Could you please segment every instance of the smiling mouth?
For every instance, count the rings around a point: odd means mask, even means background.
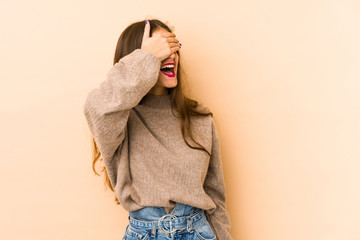
[[[166,76],[169,77],[175,77],[175,74],[174,67],[168,68],[169,67],[165,67],[159,70]]]

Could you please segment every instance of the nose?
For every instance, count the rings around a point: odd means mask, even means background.
[[[171,59],[175,59],[176,53],[175,52],[171,54],[168,58]]]

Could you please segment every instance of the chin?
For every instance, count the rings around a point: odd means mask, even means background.
[[[177,83],[173,84],[168,84],[164,85],[164,87],[169,88],[173,88],[177,86]]]
[[[177,86],[177,80],[176,78],[173,80],[162,80],[161,83],[163,84],[160,84],[164,87],[168,88],[172,88]]]

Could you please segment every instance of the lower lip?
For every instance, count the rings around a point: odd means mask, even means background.
[[[161,71],[161,73],[168,77],[172,78],[176,76],[175,75],[174,73],[170,74],[167,74]]]

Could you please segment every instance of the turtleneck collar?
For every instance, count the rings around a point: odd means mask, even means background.
[[[169,94],[163,95],[159,95],[149,94],[148,92],[148,94],[144,96],[142,100],[142,104],[148,106],[156,108],[171,108],[171,95]]]

